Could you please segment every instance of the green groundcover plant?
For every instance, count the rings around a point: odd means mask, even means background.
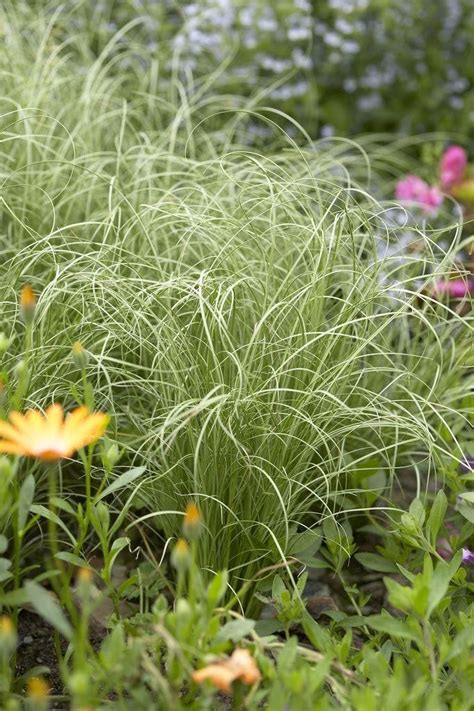
[[[158,61],[145,64],[138,37],[121,30],[95,52],[81,34],[68,31],[69,15],[37,12],[35,26],[25,31],[26,6],[7,4],[0,26],[6,42],[0,58],[0,305],[0,450],[5,454],[0,463],[0,692],[5,709],[48,707],[50,696],[44,667],[16,676],[18,622],[25,609],[35,609],[54,629],[61,687],[53,693],[73,708],[219,708],[299,708],[375,708],[386,698],[394,706],[466,709],[472,677],[472,583],[469,578],[472,525],[472,294],[440,294],[439,279],[469,283],[469,239],[454,201],[447,198],[435,213],[390,199],[400,173],[413,172],[405,145],[378,140],[316,142],[289,116],[298,140],[279,130],[281,115],[251,99],[210,96],[221,71],[193,80],[193,91]],[[311,611],[305,567],[338,582],[345,604],[324,610],[324,621]],[[257,123],[274,136],[262,150],[249,149],[245,134]],[[360,580],[386,573],[381,602],[375,604]],[[100,641],[92,640],[91,626],[104,601],[108,606]],[[412,491],[401,505],[394,492]],[[119,565],[126,566],[126,576],[117,582]]]

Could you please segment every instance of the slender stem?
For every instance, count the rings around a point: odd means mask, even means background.
[[[53,465],[48,466],[48,507],[51,515],[48,519],[48,533],[50,553],[51,553],[53,569],[58,569],[59,565],[59,561],[57,558],[57,553],[59,552],[56,516],[56,507],[54,501],[57,491],[57,478],[59,471],[60,464],[58,463],[57,467]]]

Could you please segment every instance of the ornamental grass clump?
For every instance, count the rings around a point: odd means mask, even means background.
[[[224,105],[209,98],[209,84],[186,94],[177,79],[170,81],[167,95],[155,95],[157,65],[144,72],[137,49],[124,44],[119,59],[128,61],[127,72],[117,72],[114,43],[95,58],[80,55],[80,37],[66,47],[56,45],[52,28],[38,22],[34,31],[44,39],[39,49],[12,26],[0,61],[5,87],[0,124],[2,325],[8,339],[24,328],[15,299],[19,286],[28,282],[40,297],[28,329],[28,385],[21,397],[25,409],[45,408],[52,400],[111,412],[114,429],[108,434],[124,450],[117,473],[134,463],[147,465],[147,480],[136,497],[128,525],[161,534],[163,542],[180,537],[184,504],[194,500],[203,520],[198,549],[199,565],[208,572],[228,568],[231,587],[259,577],[266,568],[300,552],[302,536],[328,518],[362,506],[358,495],[374,485],[382,493],[408,467],[421,492],[423,475],[431,476],[446,457],[463,458],[458,436],[467,421],[465,376],[471,335],[470,322],[429,292],[436,280],[456,271],[455,255],[461,240],[459,226],[449,217],[441,226],[424,223],[417,227],[418,249],[394,255],[388,249],[401,243],[406,227],[389,220],[391,207],[373,198],[373,185],[382,193],[391,178],[379,168],[381,153],[342,142],[311,144],[301,128],[296,141],[278,132],[270,111],[257,112],[252,101],[240,112],[217,113]],[[244,150],[241,141],[252,119],[275,131],[275,141],[262,153]],[[1,366],[12,373],[20,353],[19,338],[14,339]],[[72,465],[63,467],[64,482],[72,496],[81,491]],[[86,477],[92,493],[103,477],[99,466]],[[71,358],[71,343],[87,343],[87,358],[78,347]],[[345,545],[344,529],[336,527],[340,547]],[[7,70],[15,56],[15,77]],[[68,440],[65,451],[80,444]]]

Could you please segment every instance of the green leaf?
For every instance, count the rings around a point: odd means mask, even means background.
[[[466,492],[459,494],[459,497],[464,500],[470,503],[474,503],[474,491],[470,492]]]
[[[299,558],[301,554],[308,555],[314,555],[319,549],[323,539],[320,531],[318,530],[308,530],[302,533],[295,534],[290,542],[288,550],[288,555],[290,555]]]
[[[0,534],[0,554],[4,554],[8,547],[8,539],[2,534]]]
[[[99,494],[94,498],[94,503],[96,503],[118,490],[126,487],[142,475],[146,470],[146,466],[140,466],[123,473]]]
[[[283,594],[287,589],[283,580],[280,575],[275,575],[273,580],[272,591],[272,599],[276,601],[280,600]]]
[[[467,502],[460,499],[457,504],[456,509],[461,515],[471,523],[474,524],[474,506]]]
[[[210,610],[213,610],[225,594],[228,588],[228,576],[227,571],[222,571],[217,573],[209,585],[207,592],[207,596],[208,606]]]
[[[463,629],[455,638],[450,651],[447,657],[446,661],[449,661],[465,651],[469,654],[474,646],[474,622]]]
[[[388,573],[393,572],[398,573],[398,568],[394,563],[377,554],[361,552],[355,555],[356,560],[362,564],[365,568],[379,572],[386,572]]]
[[[332,649],[333,647],[331,639],[327,631],[312,618],[309,613],[305,611],[302,618],[302,624],[304,632],[315,649],[324,653],[332,653]]]
[[[385,633],[389,635],[413,641],[419,641],[418,635],[414,631],[410,629],[404,621],[393,617],[387,614],[381,614],[365,617],[365,624],[379,632]]]
[[[257,634],[262,637],[272,635],[276,632],[284,631],[284,626],[281,621],[275,618],[271,618],[269,619],[261,619],[257,621],[255,628]]]
[[[18,531],[20,535],[23,533],[28,516],[33,501],[35,488],[35,480],[32,474],[29,474],[26,478],[21,487],[18,502]]]
[[[120,537],[113,542],[110,552],[110,557],[108,563],[108,569],[110,573],[111,571],[116,559],[122,550],[127,547],[130,543],[130,539],[126,537]]]
[[[3,558],[0,558],[0,574],[5,572],[6,571],[11,567],[12,563],[9,559],[5,558],[1,557]]]
[[[45,518],[54,522],[58,526],[66,533],[70,540],[73,545],[76,545],[76,540],[74,536],[70,531],[65,523],[63,522],[59,516],[44,506],[39,504],[34,504],[30,506],[30,511]]]
[[[373,457],[366,460],[364,464],[360,463],[358,467],[351,472],[351,477],[354,477],[356,481],[361,482],[362,480],[375,475],[379,472],[380,468],[380,457]]]
[[[21,589],[13,590],[7,593],[3,594],[0,593],[0,605],[7,607],[15,607],[24,605],[29,602],[29,597],[27,591],[23,588]]]
[[[74,516],[76,515],[76,511],[69,502],[61,498],[57,497],[52,497],[51,502],[55,507],[60,509]]]
[[[113,667],[119,664],[126,646],[124,631],[121,624],[117,624],[110,635],[108,635],[102,644],[99,654],[102,663],[106,669],[113,669]]]
[[[89,564],[83,559],[77,555],[72,553],[64,552],[58,552],[55,557],[60,560],[62,560],[78,568],[86,568],[92,570]]]
[[[252,632],[255,628],[256,622],[253,620],[242,618],[232,620],[224,625],[219,631],[215,639],[218,642],[230,641],[237,643]]]
[[[30,603],[38,613],[42,617],[70,642],[73,632],[72,628],[61,609],[56,601],[44,588],[32,581],[25,583],[25,588]]]
[[[447,498],[443,490],[439,490],[434,500],[426,525],[427,536],[432,546],[435,546],[437,541],[438,535],[443,523],[448,504]]]
[[[444,597],[448,589],[451,580],[457,571],[462,561],[462,552],[459,551],[448,564],[443,561],[439,561],[432,575],[428,600],[427,614],[430,615]]]
[[[416,521],[419,527],[423,526],[425,519],[425,508],[422,502],[419,498],[415,498],[411,503],[409,508],[409,512],[413,517]]]

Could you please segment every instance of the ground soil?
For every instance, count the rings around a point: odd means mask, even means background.
[[[64,692],[58,666],[54,642],[54,632],[52,627],[36,614],[27,610],[21,610],[19,618],[18,629],[17,670],[17,677],[22,675],[37,667],[45,667],[49,668],[49,674],[41,673],[50,684],[52,697],[62,697]],[[51,708],[58,710],[69,709],[69,704],[64,700],[52,698]],[[63,653],[66,648],[64,641],[61,646]]]

